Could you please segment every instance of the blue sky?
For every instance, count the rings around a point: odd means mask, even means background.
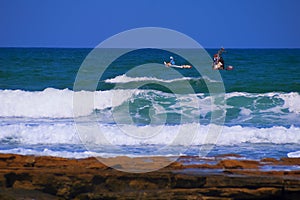
[[[0,0],[0,47],[94,47],[107,38],[125,30],[142,27],[162,27],[172,29],[183,33],[191,37],[206,48],[210,48],[223,46],[227,48],[300,48],[300,1],[296,0]]]

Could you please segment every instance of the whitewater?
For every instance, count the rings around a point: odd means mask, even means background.
[[[220,71],[221,81],[205,75],[199,76],[194,67],[190,70],[184,69],[175,73],[162,65],[147,64],[141,74],[131,70],[136,64],[138,58],[139,63],[161,63],[170,57],[168,52],[146,50],[134,52],[129,59],[116,61],[109,66],[106,72],[100,79],[95,91],[73,89],[79,67],[91,49],[52,49],[2,48],[0,52],[0,99],[0,153],[15,153],[27,155],[46,155],[73,158],[81,158],[93,156],[109,157],[122,156],[138,157],[143,156],[156,156],[203,155],[203,148],[210,146],[210,151],[204,156],[216,156],[221,154],[236,153],[250,159],[258,159],[264,157],[300,157],[300,90],[299,73],[300,53],[298,49],[291,50],[283,49],[263,50],[231,49],[223,56],[227,63],[234,66],[233,71]],[[223,98],[219,98],[209,93],[207,84],[217,85],[224,84],[225,89]],[[91,98],[91,104],[80,107],[80,99]],[[207,71],[211,72],[211,66],[203,66]],[[178,64],[184,60],[175,56]],[[208,53],[212,54],[217,50],[211,49]],[[186,90],[186,85],[190,86],[191,90]],[[276,60],[276,67],[273,64],[272,60]]]
[[[0,90],[0,99],[1,105],[0,112],[0,141],[2,145],[0,152],[11,152],[25,154],[52,155],[77,158],[88,157],[92,155],[111,156],[125,155],[130,156],[150,155],[138,150],[105,153],[104,150],[127,146],[131,147],[152,146],[154,150],[165,146],[170,146],[185,155],[188,149],[198,148],[211,143],[217,146],[234,146],[244,144],[270,144],[282,145],[291,144],[298,146],[300,142],[299,127],[299,118],[300,112],[298,104],[300,97],[299,93],[275,93],[256,94],[241,92],[226,93],[225,97],[226,101],[225,110],[230,113],[232,109],[239,110],[232,116],[230,121],[226,121],[224,126],[208,124],[211,105],[211,97],[204,94],[184,95],[174,101],[173,94],[148,90],[114,90],[89,92],[91,91],[81,91],[75,92],[68,89],[61,90],[52,88],[48,88],[42,91]],[[113,109],[119,109],[123,104],[130,103],[134,104],[134,100],[140,98],[155,101],[158,97],[165,104],[173,104],[168,107],[153,107],[152,115],[157,116],[162,113],[189,113],[190,120],[183,124],[160,123],[156,124],[139,123],[133,124],[117,123],[112,119]],[[104,149],[85,149],[84,145],[87,141],[82,141],[82,135],[78,134],[77,125],[89,128],[94,125],[91,121],[98,123],[96,128],[102,131],[109,144],[105,143],[98,137],[98,133],[90,134],[88,143],[98,146],[105,145]],[[83,112],[78,116],[74,116],[73,107],[73,93],[84,95],[92,93],[94,97],[94,107]],[[261,127],[256,127],[245,122],[255,118],[262,114],[272,116],[269,126]],[[216,126],[220,132],[214,141],[205,140],[211,126]],[[237,98],[249,98],[249,106],[241,105],[236,105],[230,102]],[[273,102],[272,106],[257,108],[261,99],[266,99]],[[180,128],[181,134],[188,135],[193,131],[193,135],[186,140],[175,140]],[[137,137],[126,134],[126,130],[130,130],[136,134],[140,132],[145,135],[150,134],[146,137]],[[198,101],[200,107],[190,108],[188,101]],[[132,115],[133,118],[143,118],[150,114],[141,112],[140,115]],[[174,151],[166,151],[162,155],[173,155]],[[285,125],[286,119],[295,124]],[[153,135],[160,128],[164,129],[158,133]],[[79,152],[73,151],[75,145]],[[51,145],[57,146],[51,150]],[[289,154],[292,158],[296,154]],[[165,118],[161,117],[160,122]]]

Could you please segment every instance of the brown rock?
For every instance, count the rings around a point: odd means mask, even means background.
[[[183,169],[220,169],[221,167],[220,165],[216,165],[204,164],[195,164],[191,165],[187,165],[183,166],[182,170]]]
[[[94,158],[82,159],[78,160],[52,157],[42,157],[11,155],[0,155],[0,161],[4,167],[0,169],[0,199],[10,198],[13,199],[74,199],[78,200],[115,199],[296,199],[300,193],[300,171],[260,171],[259,167],[263,164],[256,161],[244,160],[221,160],[215,165],[203,164],[202,160],[197,157],[194,163],[202,163],[200,164],[187,165],[179,161],[173,163],[163,169],[147,173],[126,173],[107,167]],[[137,158],[137,159],[122,157],[119,163],[121,167],[133,165],[146,168],[142,163],[154,161],[156,167],[162,166],[160,161],[165,162],[167,158]],[[297,160],[283,159],[279,162],[297,163]],[[209,174],[207,169],[225,169],[225,173],[219,170],[212,170]],[[189,161],[193,163],[193,157],[188,157]],[[273,160],[263,160],[269,164]],[[24,194],[23,197],[19,195],[21,190]],[[112,163],[117,160],[110,159]],[[7,167],[2,163],[8,163]]]
[[[260,162],[273,163],[278,163],[278,160],[274,158],[264,158],[260,160],[262,161]]]
[[[219,196],[226,197],[230,197],[236,199],[236,198],[239,199],[269,199],[273,198],[275,199],[281,196],[282,190],[281,188],[266,188],[262,187],[264,188],[253,189],[245,188],[225,188],[220,190],[219,192]]]
[[[205,177],[189,176],[191,175],[181,174],[177,174],[172,178],[171,187],[174,188],[198,188],[204,186],[205,182],[206,182],[206,178]]]
[[[217,164],[220,166],[226,169],[258,169],[259,165],[259,163],[258,161],[246,160],[222,160]]]
[[[179,162],[174,162],[172,163],[168,166],[165,168],[174,169],[182,169],[186,167],[184,166],[183,165],[183,164]]]
[[[6,168],[7,166],[7,162],[5,161],[0,160],[0,168]]]
[[[15,159],[16,155],[17,156],[19,155],[11,154],[0,154],[0,161],[7,161]]]
[[[129,183],[129,187],[134,190],[155,190],[159,189],[157,184],[153,183],[149,181],[145,180],[135,179],[137,180],[131,180]]]
[[[32,199],[41,200],[62,200],[61,198],[53,196],[53,195],[46,194],[40,191],[34,190],[18,189],[14,189],[11,188],[7,189],[0,189],[0,199],[3,200],[34,200]]]
[[[35,190],[36,187],[33,185],[31,181],[25,180],[16,180],[13,185],[13,188],[25,189],[30,190]]]
[[[84,168],[95,169],[106,169],[109,167],[105,165],[95,158],[86,158],[84,159],[80,159],[77,161],[77,165],[79,168],[79,166]]]
[[[223,175],[212,175],[206,177],[206,182],[204,186],[205,187],[217,187],[226,188],[224,187],[231,188],[254,188],[267,187],[265,186],[272,187],[277,187],[281,188],[283,186],[283,182],[282,177],[277,177],[261,175],[260,176],[254,175],[256,176],[247,175],[249,176],[241,175],[231,175],[227,176]]]
[[[35,158],[37,157],[33,156],[29,156],[15,155],[11,155],[9,159],[6,160],[7,166],[8,167],[33,167],[35,163]]]
[[[45,167],[49,168],[53,167],[57,168],[58,167],[67,167],[71,165],[73,165],[73,166],[77,164],[77,160],[73,159],[69,159],[56,157],[46,156],[35,157],[35,167]]]
[[[280,160],[282,165],[300,165],[300,158],[281,158]]]

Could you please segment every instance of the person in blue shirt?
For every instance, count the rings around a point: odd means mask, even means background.
[[[167,62],[164,62],[165,66],[168,67],[183,68],[192,68],[192,66],[190,65],[185,65],[187,64],[183,65],[176,65],[174,58],[171,56],[170,55],[170,60],[167,64]]]
[[[171,56],[170,55],[170,60],[167,64],[167,62],[164,62],[165,65],[169,67],[172,65],[175,65],[175,61],[173,57]]]
[[[170,57],[170,62],[168,62],[172,65],[175,65],[175,61],[173,57],[171,55]]]

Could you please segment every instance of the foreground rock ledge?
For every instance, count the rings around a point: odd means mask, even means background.
[[[177,161],[166,167],[157,171],[146,173],[127,173],[119,171],[104,165],[94,158],[80,159],[69,159],[53,157],[47,157],[25,156],[10,154],[0,154],[0,199],[4,200],[23,199],[21,200],[34,199],[42,200],[55,199],[72,199],[85,200],[108,199],[299,199],[300,193],[300,171],[295,170],[285,171],[275,170],[261,171],[261,166],[269,165],[280,166],[300,166],[300,159],[292,159],[284,158],[280,160],[266,158],[260,161],[255,161],[232,159],[222,159],[215,161],[213,165],[208,162],[197,162],[203,164],[191,164],[185,163],[181,160],[198,161],[200,159],[196,157],[182,157]],[[130,158],[124,159],[127,163]],[[122,168],[122,163],[117,167]]]

